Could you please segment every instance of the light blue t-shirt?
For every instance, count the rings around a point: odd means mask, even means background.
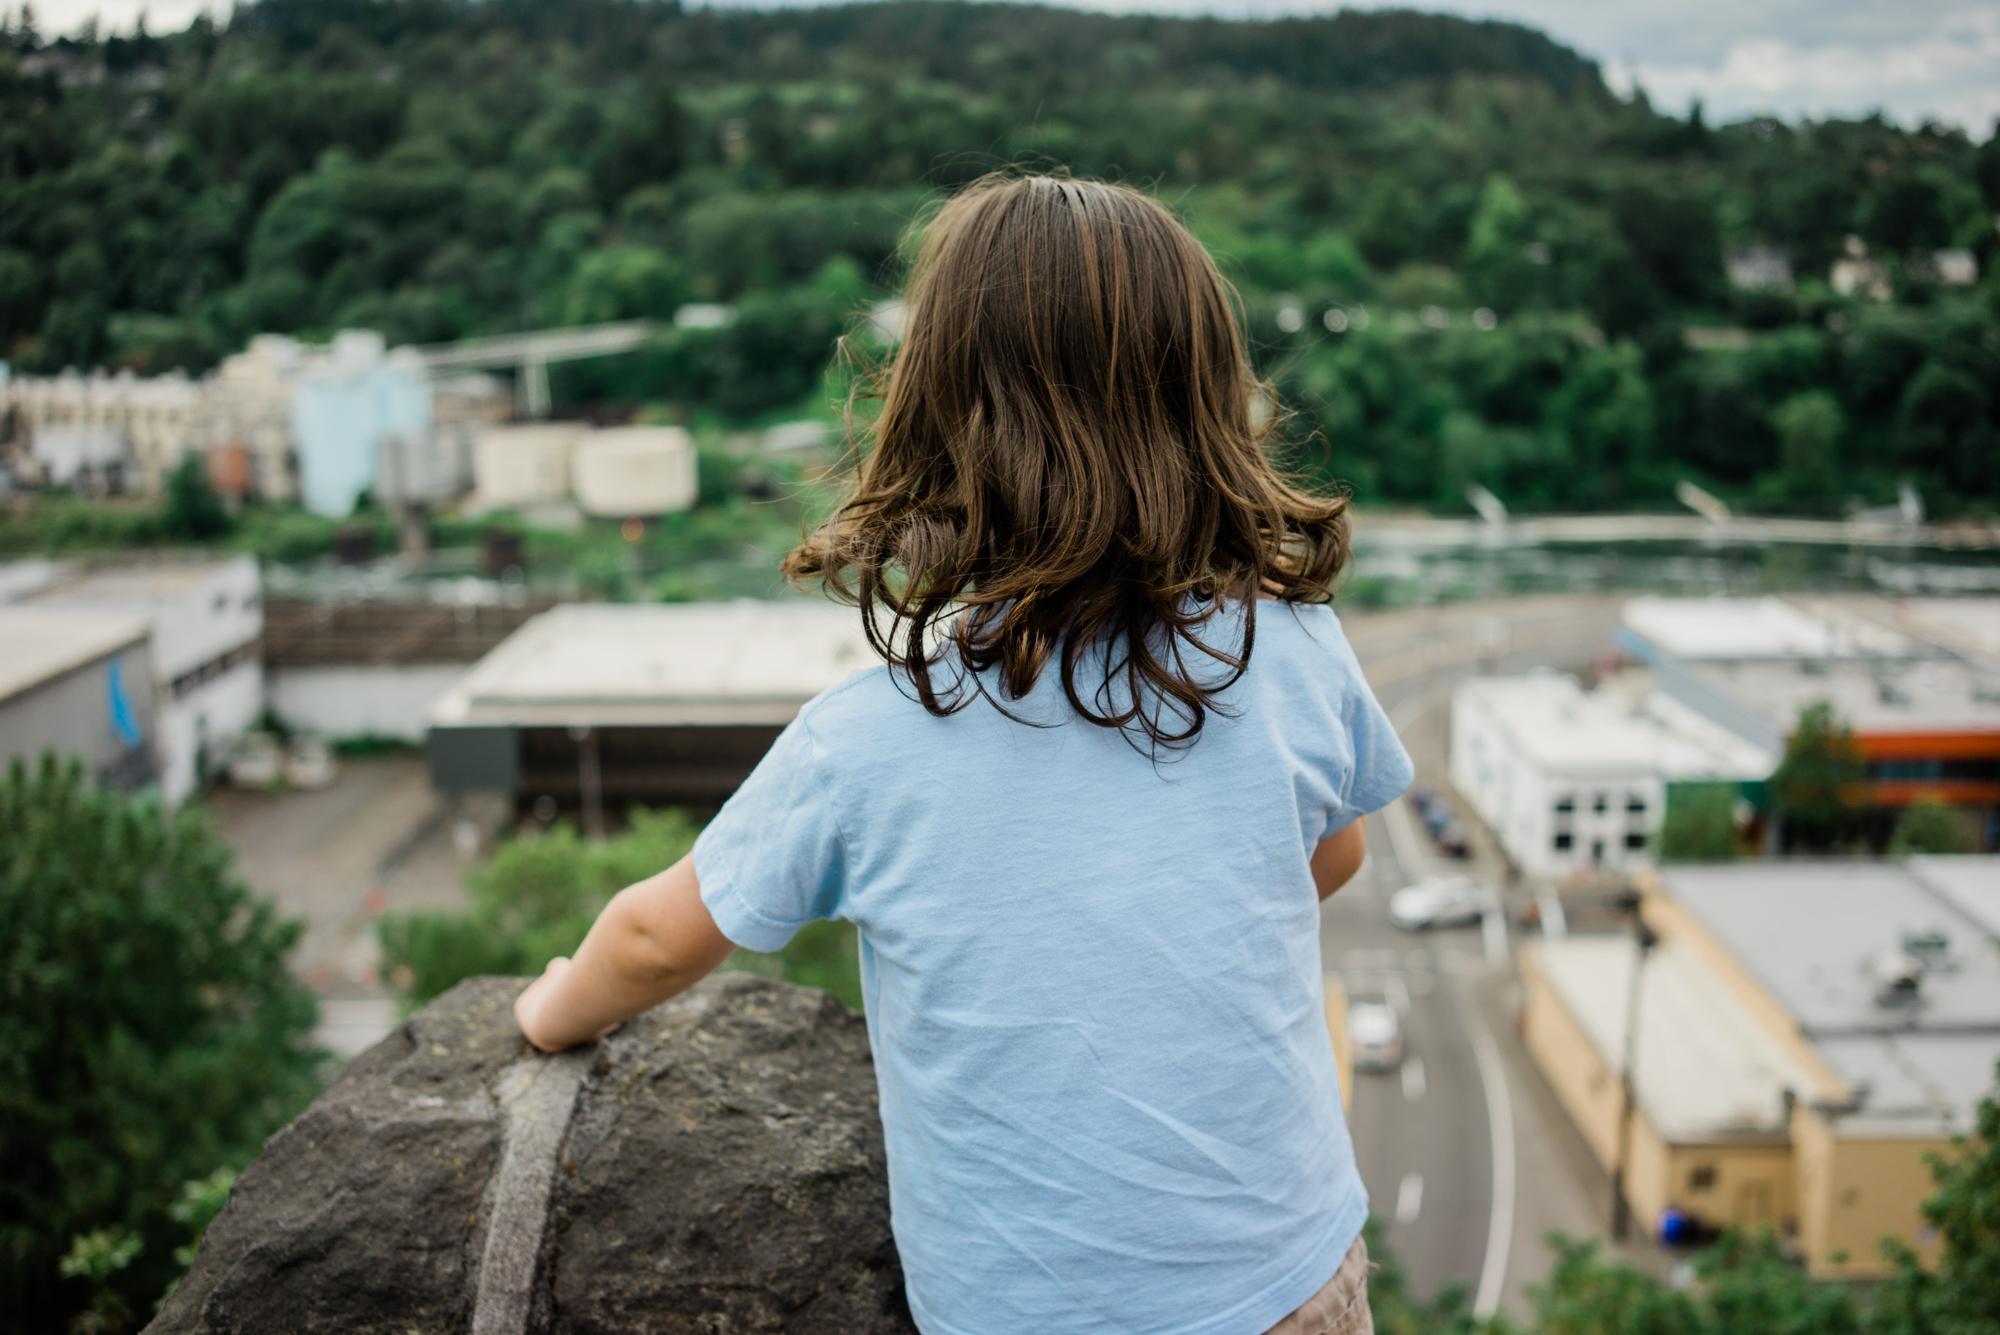
[[[1330,1279],[1361,1228],[1368,1204],[1345,1126],[1324,1010],[1318,904],[1308,860],[1319,840],[1393,800],[1413,771],[1329,608],[1262,603],[1249,671],[1223,694],[1193,747],[1156,761],[1122,735],[1075,718],[1053,669],[1010,711],[1047,727],[1012,720],[983,699],[944,719],[929,715],[885,668],[861,673],[810,702],[695,844],[702,898],[727,937],[750,950],[774,951],[812,918],[855,922],[888,1157],[893,1224],[916,1322],[927,1335],[1090,1332],[1261,1335]]]

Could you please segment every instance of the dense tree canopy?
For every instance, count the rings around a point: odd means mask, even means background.
[[[186,1240],[186,1223],[172,1214],[186,1183],[244,1163],[316,1092],[316,1055],[306,1044],[316,1005],[284,965],[300,926],[281,921],[230,872],[230,854],[197,808],[166,816],[155,803],[91,789],[76,768],[46,760],[32,773],[17,763],[0,775],[0,920],[8,924],[0,957],[0,1293],[10,1329],[50,1330],[92,1299],[82,1279],[111,1283],[118,1304],[142,1314],[179,1269],[173,1248]],[[58,1267],[78,1236],[84,1239],[68,1269]]]
[[[2000,501],[2000,287],[1993,278],[2000,139],[1870,120],[1709,126],[1610,95],[1593,63],[1521,26],[1391,11],[1264,22],[1158,18],[932,0],[766,12],[691,10],[653,0],[260,0],[176,34],[48,39],[17,22],[0,41],[0,353],[22,368],[206,366],[256,332],[375,326],[395,341],[426,341],[547,324],[669,314],[687,300],[736,302],[742,319],[726,330],[674,330],[646,353],[559,374],[558,395],[620,403],[667,400],[737,418],[787,411],[810,392],[857,304],[894,290],[903,232],[934,192],[1004,163],[1053,164],[1147,184],[1182,211],[1238,280],[1261,364],[1285,393],[1304,468],[1350,481],[1363,499],[1456,507],[1473,479],[1522,509],[1662,504],[1683,476],[1758,507],[1833,512],[1915,481],[1933,511],[1991,511]],[[1790,289],[1739,291],[1725,278],[1724,255],[1746,245],[1782,247],[1798,280]],[[1839,295],[1827,279],[1853,237],[1883,266],[1894,301]],[[1981,282],[1947,286],[1934,251],[1972,249]]]

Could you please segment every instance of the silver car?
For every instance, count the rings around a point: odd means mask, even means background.
[[[1425,878],[1391,893],[1387,912],[1394,926],[1412,931],[1470,925],[1479,922],[1483,913],[1494,901],[1490,891],[1464,874],[1446,873]]]
[[[1349,1005],[1347,1024],[1352,1066],[1357,1071],[1392,1071],[1399,1068],[1403,1057],[1403,1041],[1398,1014],[1392,1006],[1384,1002],[1357,1002]]]

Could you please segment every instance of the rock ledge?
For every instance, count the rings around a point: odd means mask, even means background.
[[[826,994],[742,974],[714,977],[590,1046],[551,1058],[526,1047],[510,1011],[524,979],[478,978],[452,989],[359,1059],[248,1168],[206,1235],[190,1274],[147,1330],[153,1334],[322,1332],[392,1335],[765,1331],[851,1333],[912,1332],[890,1225],[875,1081],[863,1022]]]

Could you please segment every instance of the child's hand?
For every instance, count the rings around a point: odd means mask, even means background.
[[[545,1005],[558,981],[571,966],[570,958],[558,956],[550,960],[543,974],[518,996],[514,1005],[514,1014],[518,1024],[530,1044],[545,1052],[557,1052],[570,1045],[546,1037],[540,1023]]]

